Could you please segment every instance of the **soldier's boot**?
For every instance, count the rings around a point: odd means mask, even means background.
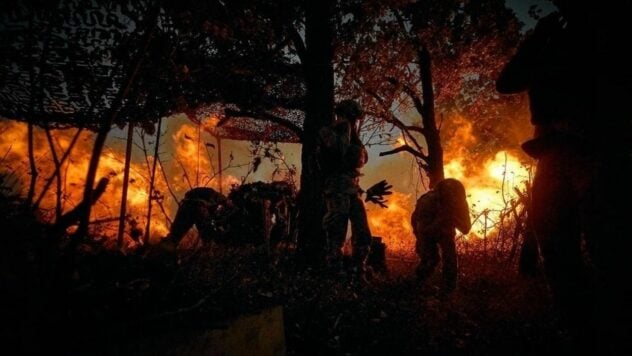
[[[344,272],[343,261],[343,255],[341,249],[336,245],[338,244],[328,243],[326,252],[325,261],[325,266],[326,272],[332,275],[337,276]]]
[[[355,247],[352,257],[352,261],[350,273],[352,278],[364,283],[367,283],[371,279],[373,274],[371,267],[367,265],[367,261],[370,251],[370,246],[364,246],[362,247]]]

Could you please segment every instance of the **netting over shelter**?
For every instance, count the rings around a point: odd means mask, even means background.
[[[117,5],[81,4],[77,1],[69,1],[63,7],[44,3],[37,8],[25,2],[16,2],[7,6],[0,15],[0,103],[0,114],[6,117],[57,126],[83,126],[91,128],[97,124],[112,103],[125,79],[125,67],[119,64],[125,57],[132,58],[138,51],[138,47],[124,54],[114,51],[125,48],[124,43],[132,41],[145,8],[138,1],[133,8],[130,3]]]
[[[108,122],[122,126],[128,122],[154,122],[160,117],[182,112],[197,112],[201,106],[220,105],[233,111],[225,114],[216,129],[218,136],[231,139],[298,142],[304,116],[302,108],[305,91],[302,75],[298,66],[278,52],[267,52],[268,44],[252,45],[258,39],[231,37],[214,29],[228,27],[234,19],[222,17],[228,5],[221,2],[201,5],[193,15],[171,2],[144,0],[129,0],[121,2],[68,0],[61,2],[11,1],[0,14],[0,116],[25,121],[52,128],[83,127],[93,130]],[[182,20],[183,13],[200,18]]]
[[[299,143],[301,139],[302,127],[304,119],[304,113],[299,110],[279,112],[266,112],[255,114],[249,112],[247,116],[232,106],[226,107],[219,105],[205,106],[196,110],[195,114],[188,116],[195,122],[201,124],[204,129],[215,137],[236,140]]]

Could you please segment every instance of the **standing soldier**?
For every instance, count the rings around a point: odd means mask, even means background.
[[[533,183],[529,220],[538,240],[545,272],[556,303],[573,337],[577,351],[605,354],[631,354],[629,337],[632,314],[630,304],[632,289],[626,282],[630,241],[627,211],[620,207],[629,206],[632,193],[629,182],[629,173],[632,166],[632,113],[629,102],[632,97],[632,73],[629,53],[623,49],[629,40],[629,1],[595,3],[564,0],[553,1],[559,11],[542,18],[501,72],[497,82],[498,92],[510,94],[527,91],[529,97],[532,123],[535,129],[534,138],[522,144],[524,151],[539,161]]]
[[[322,128],[319,133],[320,142],[318,155],[320,169],[323,175],[326,213],[323,219],[323,225],[326,235],[326,259],[328,266],[339,270],[342,266],[342,249],[345,239],[349,220],[351,220],[353,244],[353,268],[362,274],[369,251],[371,236],[364,205],[360,197],[363,192],[359,185],[360,169],[366,164],[368,157],[367,152],[358,135],[358,120],[363,116],[363,111],[359,104],[352,100],[346,100],[339,103],[335,108],[336,120],[332,125]]]
[[[417,270],[417,277],[424,282],[433,272],[439,261],[439,249],[440,247],[443,269],[443,276],[445,291],[450,292],[456,288],[457,272],[457,261],[455,241],[455,228],[466,235],[470,230],[471,224],[464,186],[458,180],[449,178],[441,181],[434,188],[423,195],[418,199],[412,217],[413,230],[416,237],[416,251],[421,260],[420,264]]]

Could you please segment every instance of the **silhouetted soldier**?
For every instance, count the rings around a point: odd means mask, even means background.
[[[323,219],[323,226],[326,233],[326,259],[331,268],[341,268],[342,262],[342,247],[345,241],[348,222],[351,221],[353,253],[352,259],[354,267],[359,271],[363,271],[369,251],[371,240],[371,235],[363,202],[361,198],[362,190],[359,186],[360,170],[365,164],[368,158],[367,152],[358,135],[357,123],[364,113],[359,104],[351,100],[346,100],[339,103],[335,109],[337,119],[335,123],[320,130],[319,135],[320,144],[318,153],[320,169],[324,177],[324,189],[326,208],[326,213]]]
[[[206,241],[212,238],[213,230],[217,227],[213,225],[219,209],[227,207],[227,198],[210,187],[198,187],[187,192],[179,207],[167,238],[177,245],[187,232],[195,225],[202,240]]]
[[[630,183],[625,177],[630,168],[630,107],[630,69],[616,49],[623,44],[617,40],[623,27],[621,9],[615,8],[613,4],[595,5],[577,1],[556,1],[560,13],[554,13],[540,20],[532,34],[524,41],[516,54],[503,70],[497,82],[497,89],[504,94],[528,91],[535,137],[523,144],[523,149],[539,161],[534,179],[529,219],[541,249],[545,272],[557,303],[577,342],[589,346],[586,341],[596,336],[604,343],[609,334],[620,333],[624,325],[612,328],[617,319],[629,329],[629,315],[619,293],[629,297],[629,287],[621,288],[621,269],[630,243],[624,216],[615,206],[630,203]],[[598,287],[594,289],[586,272],[588,266],[582,252],[582,236],[593,264],[596,268]],[[622,308],[620,317],[608,309],[608,303]],[[595,290],[598,294],[597,315],[593,315]],[[601,335],[591,335],[594,330]],[[595,317],[602,320],[595,324]]]
[[[443,268],[443,278],[445,290],[449,292],[455,289],[457,280],[457,258],[455,242],[455,227],[465,235],[471,230],[471,224],[464,186],[457,180],[449,178],[441,181],[431,190],[422,195],[417,201],[416,206],[411,218],[414,233],[416,237],[416,250],[421,261],[416,273],[420,280],[425,281],[434,271],[439,261],[439,249],[441,249],[441,257]]]

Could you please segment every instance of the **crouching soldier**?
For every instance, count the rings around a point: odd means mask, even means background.
[[[416,237],[416,251],[421,260],[420,264],[417,270],[417,276],[419,280],[424,281],[432,274],[439,261],[439,247],[441,252],[443,280],[446,293],[456,289],[457,271],[457,259],[455,241],[455,228],[466,235],[471,230],[471,224],[465,190],[462,184],[457,180],[449,178],[441,181],[431,190],[420,197],[417,201],[416,206],[411,218],[413,230]]]
[[[221,194],[210,188],[204,187],[198,187],[187,192],[179,207],[174,221],[170,229],[167,239],[176,246],[193,225],[195,225],[199,233],[200,238],[204,241],[211,239],[216,228],[214,219],[220,209],[224,209],[227,205],[227,199]]]

